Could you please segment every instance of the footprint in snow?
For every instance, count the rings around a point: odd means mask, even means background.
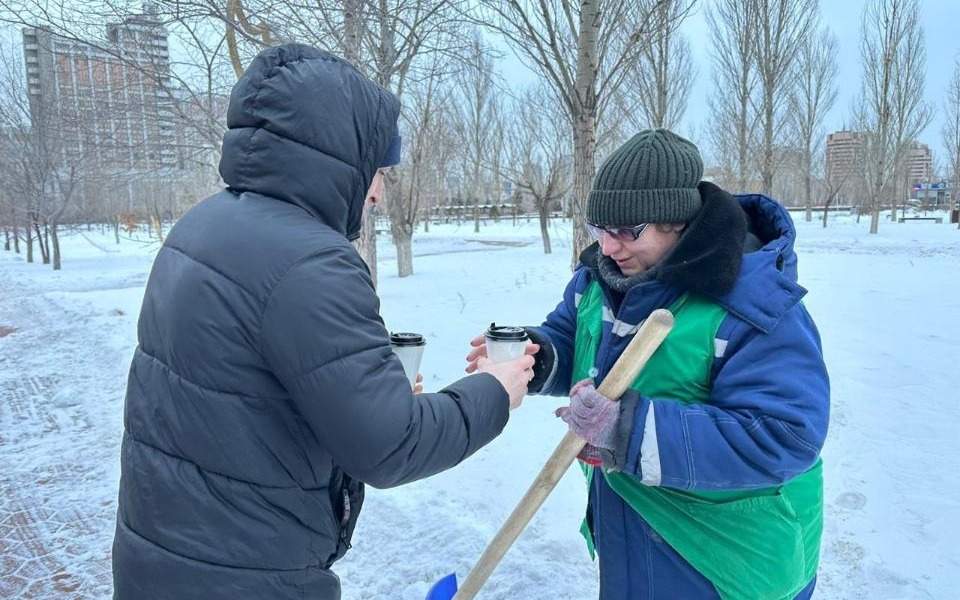
[[[866,505],[867,499],[863,494],[855,492],[847,492],[842,494],[836,499],[835,504],[840,507],[852,510],[860,510]]]

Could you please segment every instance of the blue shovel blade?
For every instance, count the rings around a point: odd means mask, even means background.
[[[458,589],[457,579],[455,574],[451,573],[440,580],[431,588],[425,600],[452,600]]]

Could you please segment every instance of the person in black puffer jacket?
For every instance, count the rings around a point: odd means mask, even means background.
[[[262,51],[234,88],[229,106],[220,171],[228,188],[196,205],[173,227],[156,258],[145,292],[126,396],[118,513],[113,549],[115,599],[339,599],[341,582],[329,567],[349,549],[366,484],[389,488],[434,474],[457,464],[502,432],[510,408],[519,405],[531,375],[532,356],[486,368],[434,394],[414,394],[390,346],[368,270],[350,242],[358,236],[364,201],[378,196],[383,167],[397,159],[399,101],[340,58],[304,45],[287,45]]]

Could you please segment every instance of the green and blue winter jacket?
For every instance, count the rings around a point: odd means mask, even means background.
[[[819,454],[826,435],[829,411],[829,383],[816,327],[800,300],[807,293],[797,282],[796,232],[789,215],[779,203],[760,195],[733,196],[706,182],[700,186],[705,207],[684,234],[675,250],[654,271],[652,277],[621,293],[606,284],[597,267],[601,257],[596,246],[587,249],[559,305],[540,327],[530,328],[533,339],[548,346],[537,366],[536,393],[565,396],[575,379],[575,356],[579,305],[585,294],[603,293],[603,312],[593,369],[588,374],[600,383],[641,323],[654,309],[674,306],[684,295],[696,297],[722,311],[710,344],[703,402],[681,402],[674,398],[635,394],[619,449],[624,473],[643,485],[703,495],[754,491],[776,495],[790,482],[815,469],[819,479]],[[682,555],[611,486],[605,476],[593,476],[590,484],[588,520],[600,562],[601,600],[734,598],[738,595],[716,585]],[[810,506],[786,507],[785,512],[818,516],[808,518],[807,548],[796,552],[808,558],[803,577],[785,598],[808,598],[813,590],[820,529],[820,497],[809,499]],[[741,238],[730,244],[730,235],[744,237],[747,228],[754,244],[745,248]],[[748,225],[743,229],[728,225],[739,218]],[[797,534],[801,547],[805,536]]]

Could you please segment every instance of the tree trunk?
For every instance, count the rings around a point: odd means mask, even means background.
[[[749,74],[741,74],[741,91],[739,101],[739,109],[737,125],[737,188],[734,192],[741,193],[746,193],[748,186],[748,175],[749,154],[750,150],[748,124],[750,105],[750,99],[749,92],[744,92],[743,90],[749,78]]]
[[[597,108],[596,85],[598,70],[598,32],[600,17],[599,0],[582,0],[580,13],[574,100],[573,121],[574,156],[574,183],[572,191],[572,216],[573,236],[571,268],[576,268],[580,253],[589,243],[585,225],[586,202],[595,172],[596,128],[596,112]]]
[[[354,243],[359,253],[368,267],[374,287],[376,288],[378,280],[377,261],[376,228],[375,210],[371,204],[364,207],[360,236]]]
[[[429,206],[422,209],[425,213],[421,219],[424,225],[424,234],[429,233],[429,228],[432,217],[432,213],[439,202],[434,198],[433,206]]]
[[[156,228],[159,241],[162,243],[164,242],[163,224],[161,215],[157,207],[155,205],[154,210],[154,216],[156,220]]]
[[[552,252],[551,243],[549,233],[549,201],[545,201],[539,205],[539,217],[540,227],[544,250],[544,254],[551,254]]]
[[[871,208],[871,217],[870,228],[869,233],[873,234],[877,234],[878,232],[880,213],[880,203],[878,197],[874,202],[874,204]]]
[[[40,249],[42,264],[49,264],[49,256],[48,249],[45,245],[43,236],[36,215],[32,216],[33,223],[33,227],[36,235],[37,243]]]
[[[822,224],[823,228],[826,228],[828,223],[828,217],[829,209],[835,199],[839,194],[839,189],[835,192],[831,192],[827,197],[824,204]]]
[[[119,219],[116,219],[113,223],[113,227],[115,238],[115,242],[118,246],[120,244],[120,240],[119,231],[120,226]]]
[[[13,238],[14,250],[16,254],[20,254],[20,247],[19,238],[20,234],[18,221],[15,213],[12,213],[13,225]]]
[[[44,264],[50,264],[51,256],[49,230],[49,225],[45,220],[43,229],[44,231],[44,245],[43,245],[45,249]]]
[[[890,210],[891,208],[890,218],[892,223],[896,223],[896,213],[899,201],[900,188],[899,186],[900,182],[899,177],[895,175],[893,179],[893,192],[891,195],[891,201]]]
[[[8,228],[4,225],[4,250],[9,251],[11,247],[10,238],[10,232]]]
[[[399,232],[395,240],[397,252],[398,276],[402,278],[413,274],[412,238],[412,234],[405,231]]]
[[[575,131],[574,154],[574,174],[572,223],[573,231],[573,244],[571,260],[571,268],[576,268],[580,254],[590,243],[586,230],[586,200],[589,194],[595,172],[594,156],[595,150],[595,122],[591,115],[578,120],[577,127]]]
[[[808,143],[808,148],[804,158],[805,165],[804,166],[804,181],[805,205],[806,209],[805,216],[805,222],[812,222],[812,213],[813,209],[812,204],[812,193],[811,154]]]
[[[344,58],[359,69],[363,69],[360,63],[360,36],[362,15],[361,14],[361,4],[363,0],[343,0]],[[368,267],[373,284],[376,289],[378,280],[377,265],[376,229],[375,216],[371,207],[365,205],[362,220],[362,224],[359,238],[353,243]]]
[[[362,16],[360,12],[362,0],[343,0],[343,4],[344,50],[344,58],[349,62],[359,68],[360,48],[360,29]]]
[[[58,233],[58,224],[55,220],[51,225],[52,252],[53,254],[53,270],[61,270],[61,258]]]
[[[773,101],[769,93],[765,93],[764,108],[764,121],[763,161],[761,169],[761,179],[762,193],[771,197],[773,196],[774,163],[774,113]]]
[[[34,263],[33,252],[33,236],[29,221],[28,222],[25,227],[26,243],[27,246],[26,259],[28,263]]]
[[[881,148],[879,157],[877,160],[877,172],[873,175],[873,179],[870,200],[871,222],[869,231],[872,235],[878,233],[881,199],[885,185],[883,178],[887,175],[884,173],[885,157]]]

